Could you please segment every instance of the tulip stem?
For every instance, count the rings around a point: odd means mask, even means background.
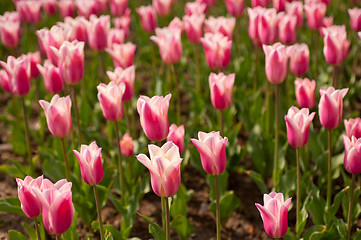
[[[98,215],[99,226],[100,234],[100,239],[103,240],[104,238],[103,226],[101,214],[101,208],[99,200],[98,192],[95,184],[93,187],[95,198],[96,204]]]
[[[220,132],[221,136],[223,136],[224,132],[224,112],[223,110],[219,110],[219,116]]]
[[[164,197],[165,208],[166,216],[166,240],[170,240],[170,219],[169,206],[168,197]]]
[[[36,218],[34,218],[35,227],[37,234],[38,240],[41,240],[41,236],[40,231],[38,224],[38,222]]]
[[[161,201],[162,213],[162,224],[164,231],[166,227],[166,217],[165,202],[165,197],[161,197]]]
[[[278,136],[279,128],[279,123],[278,119],[279,111],[278,90],[278,85],[275,85],[275,133],[274,160],[273,176],[274,186],[276,190],[279,182],[278,176],[279,174],[278,166],[279,168],[278,153],[279,135]]]
[[[66,178],[68,182],[72,181],[70,179],[69,167],[67,155],[66,153],[65,142],[64,138],[60,138],[61,142],[63,155],[64,159],[65,167]]]
[[[220,202],[219,198],[220,198],[219,194],[219,190],[218,175],[215,175],[215,181],[216,199],[216,216],[217,234],[217,240],[221,240],[221,227],[220,210]]]
[[[329,149],[328,160],[328,176],[327,193],[327,209],[329,209],[331,204],[332,186],[332,150],[332,137],[331,130],[328,130],[328,145]]]
[[[30,142],[30,135],[28,121],[27,119],[25,106],[24,97],[21,97],[20,100],[22,109],[24,125],[25,127],[25,135],[27,154],[27,158],[25,158],[25,162],[28,162],[30,165],[31,172],[35,171],[34,170],[34,167],[32,161],[32,156]]]
[[[332,77],[331,76],[332,80],[332,86],[335,88],[337,88],[338,83],[337,82],[338,66],[333,66]]]
[[[300,221],[299,217],[300,217],[301,197],[300,190],[300,173],[301,175],[300,168],[300,161],[299,148],[296,148],[296,153],[297,171],[297,187],[296,200],[297,198],[296,207],[296,235],[298,238],[300,234],[298,231]]]
[[[76,119],[78,130],[78,137],[79,145],[82,141],[82,137],[80,124],[79,111],[78,107],[77,98],[76,90],[75,86],[72,86],[72,94],[74,105]]]
[[[180,125],[181,113],[181,106],[180,91],[179,80],[176,69],[175,64],[172,64],[172,66],[174,77],[176,82],[174,83],[176,84],[175,86],[177,98],[177,124]]]
[[[347,228],[348,226],[347,235],[348,240],[350,240],[351,236],[351,232],[352,226],[351,222],[352,218],[352,211],[353,203],[354,199],[353,198],[355,182],[356,182],[356,175],[354,174],[352,174],[352,178],[350,192],[350,199],[348,213]]]
[[[118,147],[118,164],[119,170],[118,168],[119,176],[121,195],[121,196],[124,201],[125,195],[125,186],[124,181],[123,170],[122,165],[123,167],[122,160],[121,151],[120,147],[120,143],[119,132],[117,122],[114,122],[115,126],[116,142],[116,143]]]

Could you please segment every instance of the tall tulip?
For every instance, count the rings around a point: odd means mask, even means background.
[[[113,16],[119,16],[123,15],[128,6],[128,0],[110,0],[110,9]]]
[[[100,51],[104,50],[107,46],[107,40],[108,34],[110,27],[110,17],[109,15],[105,15],[98,17],[94,15],[91,15],[89,21],[87,25],[88,39],[89,44],[92,49],[96,51]]]
[[[87,40],[87,28],[88,20],[81,16],[74,18],[69,17],[65,17],[64,22],[65,35],[66,39],[70,42],[77,40],[80,42],[86,42]]]
[[[286,12],[287,14],[295,16],[297,20],[296,26],[299,27],[301,27],[303,24],[303,5],[302,1],[294,1],[292,2],[286,2],[285,7]]]
[[[265,53],[266,59],[266,75],[268,80],[273,84],[278,84],[282,83],[285,79],[287,75],[287,69],[288,57],[286,53],[286,47],[280,43],[276,43],[276,44],[270,46],[266,45],[263,45],[263,49]]]
[[[351,139],[352,137],[353,136],[357,138],[361,138],[361,118],[357,117],[358,118],[351,118],[348,120],[344,120],[344,123],[347,137]]]
[[[258,23],[258,33],[259,39],[262,44],[273,44],[277,39],[277,35],[278,19],[276,10],[272,8],[273,9],[267,9],[260,12]]]
[[[21,35],[20,22],[20,18],[18,13],[16,12],[5,12],[3,16],[0,16],[0,32],[1,42],[7,47],[11,48],[15,47],[19,44]]]
[[[171,6],[173,2],[173,0],[152,0],[152,2],[153,6],[156,11],[158,15],[163,16],[165,16],[169,15],[171,10]]]
[[[72,0],[60,0],[56,3],[58,3],[59,11],[60,9],[60,14],[62,18],[69,17],[74,17],[74,1]]]
[[[290,70],[291,73],[297,76],[301,76],[307,73],[309,67],[310,55],[308,45],[304,43],[300,44],[296,44],[292,45],[287,48],[287,54],[290,60],[289,66]]]
[[[19,14],[20,14],[21,20],[22,22],[39,23],[41,20],[41,9],[42,3],[41,1],[33,0],[20,0],[16,2],[16,9]]]
[[[316,102],[315,97],[315,92],[316,84],[315,80],[310,81],[308,78],[303,79],[299,78],[297,78],[294,83],[295,83],[295,92],[296,98],[298,105],[302,108],[308,108],[310,109],[314,107]]]
[[[257,7],[253,8],[249,8],[247,9],[249,18],[249,22],[248,31],[249,36],[252,40],[253,44],[257,46],[260,44],[259,33],[258,27],[259,23],[260,16],[263,12],[265,9],[261,7]]]
[[[173,28],[166,27],[162,28],[156,28],[155,33],[156,31],[156,36],[151,36],[151,38],[150,39],[158,45],[160,53],[161,56],[163,61],[168,64],[174,64],[180,61],[180,59],[182,56],[181,32],[182,31],[178,28]]]
[[[211,95],[211,100],[214,107],[220,110],[223,110],[227,108],[231,105],[232,99],[232,95],[233,87],[235,79],[235,74],[225,75],[224,73],[214,74],[216,73],[211,73],[209,77],[209,84]]]
[[[323,22],[323,18],[325,17],[327,7],[326,4],[325,4],[321,2],[309,2],[311,3],[306,2],[305,6],[304,4],[304,9],[306,14],[308,27],[311,29],[315,30],[320,28],[321,27]]]
[[[132,66],[134,63],[134,56],[136,49],[136,45],[132,43],[128,43],[120,44],[114,43],[111,48],[107,48],[106,51],[112,58],[114,66],[117,67],[126,68]]]
[[[279,31],[279,37],[282,42],[286,44],[291,44],[295,42],[296,38],[296,29],[297,19],[295,16],[286,14],[280,14],[279,17],[279,21],[278,25]]]
[[[187,36],[188,39],[193,43],[199,43],[201,38],[203,35],[203,26],[205,19],[205,15],[203,14],[198,15],[194,14],[190,16],[187,15],[183,16],[183,20],[184,26]]]
[[[125,84],[123,83],[118,84],[115,82],[111,81],[108,85],[103,84],[105,83],[100,83],[97,88],[98,90],[98,99],[104,116],[107,120],[116,122],[120,120],[123,116],[123,105],[122,100],[125,89]]]
[[[136,9],[141,21],[141,25],[144,31],[148,33],[153,33],[155,30],[157,26],[157,14],[153,6],[151,5],[147,6],[142,6]]]
[[[324,35],[324,46],[323,51],[326,61],[331,65],[340,65],[345,59],[348,55],[349,51],[350,41],[347,40],[347,34],[346,30],[345,25],[337,26],[335,25],[327,28],[323,28],[322,31]]]

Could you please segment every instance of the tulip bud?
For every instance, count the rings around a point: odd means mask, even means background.
[[[345,169],[350,173],[353,174],[357,175],[361,173],[361,140],[360,138],[358,139],[354,136],[351,137],[351,139],[345,135],[343,135],[343,140],[345,149],[344,164]]]
[[[69,17],[74,17],[74,1],[72,0],[60,0],[58,1],[58,5],[60,12],[60,14],[62,18]]]
[[[223,110],[227,108],[231,105],[232,101],[232,95],[233,87],[235,79],[235,74],[226,75],[223,73],[216,74],[214,73],[210,73],[209,80],[209,84],[211,95],[211,101],[214,107],[220,110]]]
[[[107,48],[106,51],[112,58],[114,66],[117,67],[126,68],[131,66],[134,65],[134,56],[136,49],[136,45],[132,43],[118,44],[114,43],[111,48]]]
[[[97,16],[91,14],[89,22],[87,24],[88,41],[91,48],[96,51],[100,51],[104,50],[107,46],[107,40],[108,34],[110,27],[110,16],[108,15],[103,15],[98,18]]]
[[[126,133],[125,133],[120,141],[120,144],[121,154],[126,157],[129,157],[133,155],[133,139]]]
[[[180,171],[180,167],[182,160],[180,156],[178,147],[172,142],[166,142],[161,148],[155,145],[148,145],[150,159],[144,154],[137,155],[138,161],[142,163],[146,167],[149,169],[151,176],[151,183],[153,191],[160,197],[170,197],[174,195],[177,191],[180,185],[181,179]]]
[[[339,65],[345,60],[348,55],[349,51],[350,41],[347,40],[347,34],[346,30],[345,25],[337,26],[335,25],[327,28],[323,28],[322,31],[324,35],[324,46],[323,51],[326,61],[331,65]]]
[[[125,85],[124,83],[116,84],[116,83],[112,81],[107,85],[103,84],[105,83],[100,83],[97,87],[98,91],[98,95],[97,96],[104,116],[107,120],[112,121],[119,121],[123,116],[123,104],[122,100],[125,89]]]
[[[151,5],[147,6],[142,6],[136,9],[141,21],[141,25],[144,31],[148,33],[153,33],[155,29],[157,26],[157,14],[154,8]]]
[[[184,125],[180,125],[178,128],[176,124],[172,124],[169,129],[169,134],[168,132],[167,140],[168,142],[172,142],[176,145],[177,145],[179,149],[179,153],[182,154],[184,149],[184,136],[185,132]]]
[[[150,39],[158,45],[160,53],[161,56],[163,61],[167,64],[174,64],[180,61],[182,55],[181,32],[182,31],[178,28],[173,28],[166,27],[162,28],[156,28],[155,33],[156,31],[156,36],[151,36]]]
[[[285,9],[286,0],[273,0],[273,6],[277,11],[278,12],[284,11]]]
[[[158,14],[158,15],[162,16],[166,16],[170,14],[171,8],[171,6],[173,2],[173,0],[152,0],[152,3],[154,8]]]
[[[124,31],[124,35],[126,39],[128,37],[130,33],[131,15],[131,11],[130,9],[126,9],[125,13],[121,17],[113,18],[113,23],[115,28],[120,29]]]
[[[232,16],[237,17],[241,17],[243,13],[244,7],[244,0],[225,0],[226,5],[227,9],[227,10]]]
[[[18,197],[20,201],[21,205],[21,208],[26,216],[32,219],[38,217],[41,213],[42,208],[40,199],[37,197],[33,190],[34,188],[40,189],[43,180],[43,176],[41,176],[35,179],[29,176],[26,176],[24,180],[17,178],[16,177],[16,181],[18,186]]]
[[[352,30],[357,31],[361,31],[361,9],[357,8],[352,8],[354,9],[348,9],[348,11],[350,18],[350,25]]]
[[[212,131],[214,132],[206,133],[202,132],[198,132],[198,139],[191,139],[192,143],[196,146],[200,154],[202,166],[207,173],[211,175],[218,175],[222,174],[226,167],[227,160],[225,147],[228,141],[228,137],[222,138],[218,132]]]
[[[297,21],[296,20],[296,25],[297,27],[301,27],[303,24],[303,5],[302,1],[295,1],[293,2],[286,2],[285,6],[286,12],[288,15],[292,15],[296,17]]]
[[[45,66],[41,66],[39,63],[37,66],[39,70],[43,77],[45,87],[48,92],[52,94],[59,93],[63,90],[63,82],[61,78],[59,69],[53,65],[51,63],[49,60],[45,60],[44,65]]]
[[[298,105],[302,108],[307,108],[312,109],[315,105],[315,90],[316,84],[315,80],[310,81],[308,78],[303,79],[297,78],[295,82],[295,93]]]
[[[304,6],[305,11],[309,28],[314,30],[318,29],[322,26],[323,20],[323,19],[325,16],[326,11],[327,7],[326,4],[325,4],[321,2],[313,2],[307,3],[306,1],[306,3]]]
[[[282,12],[280,13],[279,14],[279,22],[278,26],[279,30],[279,37],[282,42],[286,44],[291,44],[295,42],[296,38],[296,29],[297,19],[295,16],[291,15],[286,15]]]
[[[280,43],[277,43],[271,46],[267,45],[263,45],[263,49],[265,53],[266,58],[266,62],[265,66],[267,78],[272,84],[278,84],[282,83],[285,79],[287,75],[287,69],[288,57],[286,53],[286,47]]]
[[[125,90],[123,96],[123,101],[130,101],[134,94],[134,90],[135,72],[135,66],[133,65],[125,69],[120,68],[122,67],[116,67],[114,71],[115,72],[107,71],[107,74],[110,80],[114,82],[118,85],[121,83],[125,83]]]
[[[110,0],[110,9],[113,16],[119,16],[123,15],[128,6],[128,0]]]
[[[262,44],[273,44],[277,39],[277,35],[278,19],[276,10],[272,8],[273,9],[267,9],[260,12],[258,23],[258,33],[259,39]]]
[[[5,12],[3,16],[0,16],[0,33],[1,41],[6,47],[11,48],[15,47],[19,44],[21,35],[20,22],[20,17],[18,13],[16,12]]]
[[[358,117],[354,119],[350,118],[349,120],[344,120],[344,123],[347,137],[352,138],[352,136],[356,137],[357,139],[360,138],[361,138],[361,119]]]
[[[309,60],[310,56],[308,45],[303,43],[304,44],[295,44],[291,46],[287,47],[286,51],[288,56],[290,59],[290,61],[289,65],[291,73],[297,76],[301,76],[307,73],[309,66]]]
[[[201,38],[203,35],[203,24],[205,20],[205,18],[204,14],[200,14],[202,15],[193,15],[189,16],[187,15],[183,16],[184,27],[188,38],[192,43],[199,43]]]
[[[196,1],[194,2],[187,2],[185,5],[185,14],[189,16],[194,15],[199,15],[204,14],[206,13],[207,5],[205,3],[201,3]]]
[[[169,102],[171,98],[171,94],[166,95],[165,97],[161,96],[155,96],[151,98],[144,96],[140,96],[137,103],[137,110],[140,116],[140,122],[143,130],[148,138],[152,141],[160,141],[166,138],[168,134],[169,128],[168,112],[169,106]]]

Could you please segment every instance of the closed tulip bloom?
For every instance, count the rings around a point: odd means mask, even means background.
[[[153,33],[155,29],[157,26],[157,14],[153,6],[151,5],[147,6],[142,6],[138,8],[136,10],[140,18],[141,24],[142,27],[145,32],[149,33]]]
[[[180,29],[182,34],[183,30],[183,24],[182,20],[177,17],[174,17],[172,21],[169,23],[168,27],[169,29],[176,28]]]
[[[131,11],[128,7],[123,15],[124,16],[113,18],[113,23],[115,28],[120,29],[124,31],[125,38],[127,38],[128,37],[130,33],[131,15]]]
[[[106,52],[109,53],[113,60],[114,66],[117,67],[126,68],[130,66],[134,65],[134,56],[136,49],[136,45],[132,43],[118,44],[114,43],[111,49],[109,48],[106,49]]]
[[[302,108],[308,108],[310,109],[314,107],[316,102],[315,97],[315,92],[316,84],[315,80],[310,81],[308,78],[303,79],[299,78],[298,77],[295,81],[295,93],[298,105]]]
[[[361,173],[361,141],[360,137],[358,140],[354,135],[350,138],[345,135],[343,135],[343,139],[345,151],[344,162],[344,166],[345,168],[349,173],[357,175]]]
[[[358,116],[357,118],[351,118],[348,120],[345,119],[344,122],[346,133],[347,136],[351,139],[352,136],[356,137],[357,139],[360,138],[361,138],[361,120]]]
[[[287,48],[287,54],[290,59],[290,63],[289,64],[291,73],[297,76],[301,76],[307,73],[309,66],[309,62],[310,56],[308,45],[304,43],[300,44],[295,44]]]
[[[172,0],[152,0],[152,4],[159,16],[165,16],[169,15],[171,10],[171,6],[173,2]]]
[[[103,177],[103,167],[102,162],[101,151],[102,149],[98,147],[95,141],[88,146],[86,145],[81,145],[81,149],[80,154],[78,151],[74,150],[73,151],[78,160],[80,166],[81,174],[81,175],[83,179],[88,185],[93,186],[97,185],[98,184],[102,181]]]
[[[135,72],[135,66],[133,65],[129,67],[124,69],[120,67],[116,67],[114,71],[115,72],[107,71],[107,74],[109,78],[109,79],[117,84],[124,83],[125,85],[125,91],[123,95],[123,101],[130,101],[132,98],[134,94],[134,90]]]
[[[266,62],[265,66],[267,79],[273,84],[278,84],[282,83],[285,79],[287,75],[287,69],[288,57],[286,51],[286,47],[280,43],[277,43],[273,45],[263,45],[263,48],[266,58],[265,57]]]
[[[199,39],[203,47],[205,52],[207,65],[212,69],[215,70],[226,67],[230,62],[231,58],[231,54],[232,40],[220,33],[216,33],[214,34],[210,33],[206,33],[203,38]]]
[[[75,0],[75,5],[77,9],[78,16],[82,16],[86,18],[87,19],[89,19],[90,16],[94,14],[95,15],[99,14],[101,9],[100,10],[99,3],[96,1],[98,0]]]
[[[324,89],[320,89],[320,92],[321,98],[318,106],[319,110],[319,115],[321,124],[327,129],[331,130],[337,128],[340,124],[342,120],[343,104],[343,99],[347,93],[349,88],[345,88],[340,90],[336,90],[332,87],[330,87],[326,90]]]
[[[140,122],[143,130],[148,138],[152,141],[162,141],[167,137],[169,129],[168,111],[169,107],[169,102],[171,98],[171,94],[169,94],[165,97],[161,96],[155,96],[151,98],[144,96],[140,96],[137,103],[137,110],[140,116]]]
[[[167,138],[167,140],[168,142],[172,142],[179,147],[179,153],[182,154],[184,150],[184,136],[185,132],[184,125],[180,125],[179,128],[176,124],[172,124],[169,128],[169,132]]]
[[[281,238],[286,234],[288,226],[288,221],[287,217],[288,213],[288,209],[292,198],[290,198],[284,201],[284,197],[282,193],[271,192],[270,194],[264,194],[264,204],[263,206],[257,203],[255,204],[259,211],[261,215],[266,233],[273,238]]]
[[[63,90],[63,82],[61,78],[59,69],[55,66],[48,60],[46,60],[45,59],[44,66],[39,65],[38,63],[38,68],[43,77],[45,87],[48,92],[52,94],[59,93]]]
[[[7,73],[4,69],[1,69],[0,72],[0,84],[4,91],[11,93],[11,90],[9,84],[12,84],[8,81],[10,81],[9,77]]]
[[[355,8],[351,9],[348,9],[348,11],[350,18],[350,25],[352,30],[357,31],[361,31],[361,9],[359,8]]]
[[[133,144],[133,140],[129,135],[128,133],[125,133],[119,143],[120,144],[121,154],[126,157],[129,157],[133,155],[133,151],[134,147]]]
[[[108,4],[109,0],[96,0],[98,4],[100,10],[98,11],[102,12],[106,12],[108,9]]]
[[[105,83],[100,83],[97,87],[98,91],[98,95],[97,96],[104,116],[107,120],[112,121],[119,121],[123,116],[123,104],[122,100],[125,89],[125,85],[123,83],[117,84],[115,82],[111,81],[108,85],[103,84]]]
[[[249,36],[252,40],[253,44],[258,45],[260,44],[258,29],[258,25],[260,17],[260,16],[265,10],[265,9],[261,7],[257,7],[253,8],[249,8],[247,9],[249,18],[249,22],[248,31]]]
[[[303,5],[302,1],[295,1],[293,2],[286,2],[285,7],[286,12],[287,14],[295,16],[297,20],[296,26],[299,27],[301,27],[303,24]]]
[[[189,16],[194,15],[192,14],[197,15],[204,14],[206,13],[207,5],[203,3],[195,1],[196,2],[187,2],[185,6],[185,14]]]
[[[20,17],[18,13],[16,12],[5,12],[3,16],[0,16],[0,33],[1,41],[6,47],[11,48],[18,46],[20,39],[21,35],[20,22]]]
[[[171,197],[177,192],[181,182],[180,167],[182,160],[180,156],[178,147],[172,142],[167,142],[161,147],[154,145],[148,145],[150,159],[144,154],[137,155],[138,161],[142,163],[150,171],[151,177],[151,183],[153,191],[160,197]]]
[[[119,44],[123,44],[125,39],[125,35],[123,30],[119,29],[110,29],[108,35],[108,42],[107,44],[108,48],[112,48],[112,46],[114,43]]]
[[[347,40],[347,34],[346,30],[345,25],[337,26],[335,25],[327,28],[323,28],[322,31],[324,35],[324,46],[323,51],[326,61],[331,65],[339,65],[345,60],[348,55],[349,51],[350,41]]]
[[[198,139],[191,139],[192,143],[195,145],[199,152],[203,169],[210,175],[219,175],[223,173],[226,167],[227,160],[225,147],[228,141],[228,137],[222,138],[218,132],[213,131],[209,133],[198,132]]]
[[[91,15],[88,24],[87,29],[88,37],[88,41],[89,45],[92,49],[96,51],[100,51],[104,50],[107,46],[107,40],[108,34],[110,27],[110,16],[108,15],[103,15],[99,17],[95,16],[96,15]]]
[[[205,15],[203,14],[199,15],[193,15],[189,16],[187,15],[183,16],[184,27],[187,35],[187,38],[193,43],[199,43],[200,41],[200,39],[203,35],[203,24],[205,20]]]
[[[9,79],[8,84],[9,89],[15,96],[22,97],[28,94],[28,93],[30,89],[30,64],[28,58],[24,57],[25,56],[17,58],[10,56],[7,58],[7,62],[0,61],[0,66],[2,66],[6,72],[8,76]]]
[[[252,3],[252,8],[259,7],[263,7],[263,8],[267,7],[267,5],[272,1],[270,0],[252,0],[251,5]]]
[[[214,107],[220,110],[222,110],[226,109],[231,105],[232,101],[232,97],[233,87],[235,79],[235,74],[226,75],[223,73],[216,74],[214,73],[210,73],[209,80],[209,84],[211,96],[211,101]]]
[[[40,52],[36,51],[38,52],[30,52],[25,55],[22,56],[27,57],[30,65],[30,76],[33,78],[37,78],[40,74],[40,73],[36,65],[41,63],[41,59]]]
[[[259,39],[262,44],[273,44],[277,40],[278,26],[278,19],[276,10],[272,8],[273,9],[267,9],[263,11],[262,10],[260,16],[259,14],[258,27],[258,33]]]
[[[208,33],[216,33],[218,32],[231,39],[233,38],[233,33],[236,21],[236,19],[232,17],[233,18],[228,18],[221,16],[216,18],[212,16],[211,17],[210,17],[204,22],[205,28],[205,32]]]
[[[22,22],[39,23],[41,20],[41,9],[42,3],[41,1],[33,0],[20,0],[16,2],[16,9],[19,14],[20,14],[21,20]]]
[[[45,12],[50,15],[54,15],[56,12],[57,8],[57,4],[56,0],[43,0],[42,2],[42,6]]]
[[[77,40],[81,42],[86,42],[87,40],[87,30],[88,20],[81,16],[79,16],[75,18],[67,17],[64,20],[64,28],[66,40],[70,42]]]
[[[235,17],[239,17],[242,16],[244,9],[244,0],[225,0],[226,5],[227,9],[227,10],[231,15]]]
[[[113,16],[119,16],[123,15],[128,6],[128,0],[110,0],[110,9]]]
[[[285,11],[285,8],[286,0],[273,0],[273,6],[277,11],[278,12]]]
[[[59,0],[58,2],[58,6],[60,11],[60,15],[62,18],[69,17],[74,17],[74,1],[72,0]]]
[[[165,27],[163,28],[156,28],[155,32],[157,36],[151,36],[150,39],[158,45],[160,53],[161,56],[163,61],[168,64],[174,64],[180,61],[182,54],[181,31],[179,28],[173,28]]]
[[[61,97],[57,94],[52,98],[50,103],[41,99],[39,102],[44,111],[47,121],[48,129],[55,137],[60,138],[64,138],[70,133],[72,125],[71,110],[71,101],[70,96]]]
[[[16,179],[17,184],[18,188],[18,197],[20,201],[22,210],[26,216],[32,219],[37,217],[41,214],[42,208],[41,202],[40,200],[36,195],[33,189],[35,188],[40,189],[43,180],[43,176],[37,177],[39,178],[34,179],[30,176],[26,176],[24,180],[17,178]]]
[[[287,15],[282,12],[279,16],[279,21],[278,25],[279,31],[279,37],[282,42],[286,44],[291,44],[295,42],[296,38],[296,29],[297,19],[295,16],[291,15]]]
[[[322,25],[323,21],[323,17],[324,19],[327,7],[326,4],[325,4],[321,2],[314,2],[308,3],[306,2],[305,6],[304,4],[304,9],[306,14],[308,26],[309,28],[314,30],[319,29]]]
[[[59,61],[58,57],[51,48],[52,47],[59,49],[63,42],[65,41],[64,30],[61,26],[54,25],[50,30],[46,28],[36,31],[36,33],[38,37],[40,47],[45,54],[46,54],[47,58],[51,60],[52,64],[53,64],[58,67],[58,61]]]

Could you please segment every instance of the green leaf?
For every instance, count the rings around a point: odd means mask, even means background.
[[[154,223],[152,219],[146,216],[139,214],[139,215],[149,223],[149,232],[155,239],[156,240],[165,240],[165,232],[164,230],[160,228],[158,224]]]
[[[347,239],[347,228],[345,223],[342,219],[338,219],[334,221],[336,228],[342,240],[343,239]]]
[[[19,215],[25,216],[25,215],[22,210],[21,207],[19,199],[16,197],[11,197],[13,198],[8,198],[0,199],[0,211],[7,212],[7,213],[11,213]]]
[[[308,216],[307,208],[308,208],[310,197],[310,195],[308,195],[304,202],[304,203],[300,212],[300,220],[298,224],[296,226],[296,230],[297,236],[300,236],[303,231],[306,224],[306,223]]]
[[[9,236],[9,240],[28,240],[28,237],[27,237],[23,234],[19,232],[11,230],[8,231]]]
[[[261,175],[261,174],[258,173],[252,170],[246,172],[250,177],[256,184],[262,193],[267,193],[268,191],[268,189]]]
[[[227,171],[225,171],[220,175],[218,176],[219,188],[219,195],[221,198],[226,190],[229,175]],[[207,181],[210,186],[211,190],[210,191],[210,198],[211,200],[215,200],[216,199],[215,186],[215,176],[207,174]]]
[[[128,238],[124,238],[122,235],[114,226],[110,225],[103,225],[104,233],[104,234],[106,237],[106,239],[123,240],[127,239]],[[93,221],[92,224],[92,228],[99,231],[99,222],[97,221]]]
[[[361,239],[361,230],[359,230],[352,236],[352,240],[357,240]]]
[[[340,205],[346,194],[349,190],[349,187],[347,186],[339,192],[337,193],[334,199],[334,201],[330,208],[329,207],[328,212],[331,216],[335,216],[340,206]]]
[[[228,191],[222,196],[220,200],[221,220],[222,224],[225,223],[235,210],[240,207],[240,201],[238,197],[234,195],[234,192],[232,191]],[[216,214],[216,202],[214,201],[210,204],[209,208],[214,214],[215,216]]]
[[[28,224],[24,222],[22,222],[23,227],[26,229],[29,236],[31,240],[37,240],[37,234],[34,228],[35,227],[32,227]]]
[[[193,233],[194,229],[194,228],[186,216],[178,215],[177,217],[173,218],[173,219],[170,226],[175,229],[181,240],[185,240],[189,239],[189,236]]]
[[[304,240],[317,240],[321,239],[324,234],[326,230],[326,227],[323,225],[315,225],[311,227],[310,227],[303,236]]]

